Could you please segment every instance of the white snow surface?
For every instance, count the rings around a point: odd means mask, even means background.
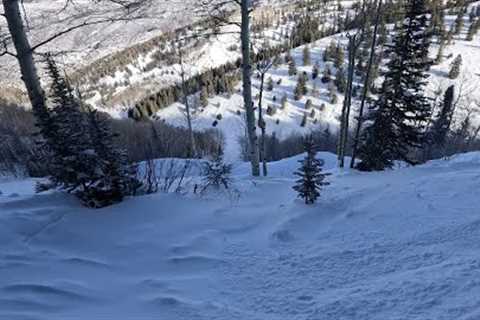
[[[322,153],[318,156],[326,160],[325,169],[333,174],[327,179],[333,184],[325,189],[317,205],[307,206],[297,199],[291,188],[295,179],[292,174],[301,156],[271,164],[269,178],[250,179],[246,163],[234,169],[235,188],[239,190],[239,199],[211,193],[203,197],[174,194],[158,194],[130,199],[120,205],[96,211],[82,208],[74,199],[59,193],[34,195],[33,180],[4,180],[0,185],[0,319],[228,319],[262,320],[307,319],[402,319],[471,320],[480,318],[480,196],[480,153],[470,153],[416,167],[377,173],[362,173],[335,169],[335,155]]]

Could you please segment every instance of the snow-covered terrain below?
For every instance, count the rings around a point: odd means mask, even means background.
[[[297,200],[291,188],[298,157],[271,164],[271,177],[250,180],[246,164],[235,168],[235,185],[240,197],[226,197],[211,193],[201,198],[175,194],[160,194],[135,198],[113,207],[96,211],[81,208],[73,199],[58,193],[33,195],[33,180],[0,182],[0,319],[93,319],[104,318],[127,319],[243,319],[247,320],[322,319],[382,320],[389,319],[457,319],[480,319],[480,196],[480,153],[458,155],[449,160],[434,161],[422,166],[378,173],[361,173],[334,169],[336,161],[332,154],[318,154],[326,160],[325,168],[334,174],[328,178],[332,184],[324,191],[318,204],[308,207]]]

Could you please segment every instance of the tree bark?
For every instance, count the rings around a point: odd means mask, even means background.
[[[262,170],[263,176],[267,176],[268,172],[267,172],[266,149],[266,124],[263,118],[262,102],[263,98],[264,85],[265,73],[261,72],[261,80],[259,97],[258,112],[258,125],[261,130],[261,140],[259,148],[260,161],[262,162]]]
[[[359,139],[362,128],[363,122],[363,116],[367,94],[368,94],[368,85],[370,81],[371,73],[373,62],[375,56],[375,52],[376,42],[378,34],[378,28],[380,20],[381,14],[382,4],[382,0],[380,0],[378,5],[372,43],[366,75],[362,94],[362,98],[359,111],[356,130],[355,132],[354,143],[352,151],[352,156],[350,166],[352,168],[354,168],[357,155]]]
[[[183,62],[183,55],[181,50],[179,47],[179,53],[181,72],[182,89],[183,93],[184,102],[186,110],[187,125],[189,134],[189,139],[190,145],[189,156],[193,158],[197,157],[197,152],[195,138],[193,130],[192,121],[191,115],[190,104],[188,100],[188,89],[187,89],[185,73]]]
[[[38,117],[46,113],[46,98],[39,79],[33,56],[33,52],[27,36],[21,14],[19,0],[3,0],[4,13],[16,52],[16,56],[21,70],[22,80],[26,87],[28,96],[32,106],[33,111]]]
[[[247,130],[249,142],[249,150],[252,173],[254,177],[260,176],[259,151],[255,120],[254,105],[252,97],[252,85],[251,78],[252,70],[250,54],[250,4],[251,0],[241,0],[241,14],[242,18],[241,27],[242,64],[243,88],[244,105],[246,112]]]
[[[338,153],[339,167],[344,169],[345,163],[346,147],[348,142],[349,122],[350,118],[351,104],[353,84],[353,80],[355,63],[355,56],[357,47],[356,40],[357,35],[349,36],[348,53],[348,73],[347,84],[341,118],[341,125],[338,146]]]

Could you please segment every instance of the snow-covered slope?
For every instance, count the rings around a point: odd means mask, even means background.
[[[266,127],[269,134],[275,133],[277,137],[281,139],[293,134],[304,134],[312,130],[324,129],[328,126],[333,132],[337,130],[343,103],[343,94],[335,89],[338,100],[333,104],[329,92],[329,87],[334,83],[321,83],[321,74],[327,66],[333,71],[332,81],[336,71],[332,61],[323,62],[323,53],[330,43],[340,43],[345,49],[348,41],[345,32],[324,38],[309,45],[312,64],[303,66],[303,54],[304,46],[293,49],[291,55],[296,63],[298,71],[297,75],[288,76],[288,66],[282,59],[282,63],[268,72],[265,78],[273,78],[274,90],[270,91],[265,90],[263,102]],[[454,37],[453,43],[445,47],[443,63],[434,66],[430,69],[426,94],[433,98],[438,91],[441,96],[450,85],[455,85],[455,101],[458,106],[456,110],[454,127],[458,126],[469,112],[474,127],[480,125],[480,48],[480,34],[476,35],[472,41],[465,40],[469,23],[466,22],[463,34]],[[210,104],[201,112],[195,113],[193,123],[196,130],[211,128],[213,123],[226,135],[227,154],[233,159],[237,159],[239,154],[238,138],[245,135],[243,104],[241,92],[237,92],[230,97],[217,96],[210,99]],[[182,104],[177,103],[167,108],[158,112],[157,117],[171,124],[178,126],[187,126]],[[294,91],[298,77],[303,72],[307,72],[309,79],[307,86],[309,92],[298,101],[294,100]],[[458,54],[462,54],[463,62],[459,78],[453,80],[448,77],[450,65]],[[358,97],[353,99],[353,111],[351,115],[352,122],[355,123],[359,105]],[[312,70],[315,63],[320,66],[320,75],[316,80],[312,80]],[[253,81],[254,88],[253,93],[258,97],[260,82],[258,78],[254,76]],[[307,99],[313,102],[314,115],[311,114],[312,110],[304,110]],[[285,108],[281,109],[281,99],[285,93],[289,97]],[[435,57],[438,51],[438,45],[433,43],[430,56]],[[272,107],[277,111],[274,115],[265,114],[268,105]],[[450,25],[455,21],[455,16],[446,16],[446,24]],[[301,126],[303,118],[307,114],[306,126]],[[218,115],[222,115],[222,120],[216,121]],[[355,85],[361,85],[357,77]]]
[[[294,199],[292,170],[298,165],[295,158],[272,164],[269,179],[246,179],[247,167],[235,168],[235,186],[241,191],[238,200],[210,194],[204,198],[171,194],[161,194],[136,198],[114,207],[97,211],[83,209],[72,199],[60,194],[33,195],[32,180],[0,182],[0,318],[19,319],[115,318],[204,319],[280,320],[287,319],[350,319],[354,320],[417,319],[480,319],[480,220],[479,215],[480,153],[458,155],[447,161],[435,161],[419,167],[367,174],[334,169],[335,157],[330,154],[321,154],[333,175],[329,177],[331,183],[317,205],[309,207]]]

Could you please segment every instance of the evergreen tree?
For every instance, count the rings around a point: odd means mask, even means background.
[[[294,96],[295,100],[300,100],[304,95],[308,93],[307,86],[307,78],[306,74],[303,74],[298,77],[297,84],[294,90]]]
[[[315,64],[312,69],[312,79],[314,80],[318,78],[320,71],[320,69],[318,63],[315,63]]]
[[[310,65],[311,63],[311,57],[310,50],[308,45],[306,45],[303,50],[303,65],[306,66]]]
[[[97,208],[107,206],[122,201],[124,196],[133,194],[140,184],[135,178],[136,172],[135,168],[128,165],[125,155],[114,147],[114,137],[105,121],[99,119],[95,112],[91,111],[89,117],[83,112],[81,103],[74,97],[72,89],[67,82],[61,75],[53,59],[48,55],[47,62],[49,75],[52,81],[51,90],[51,100],[52,106],[49,110],[49,123],[47,128],[41,131],[45,136],[44,144],[47,150],[47,156],[44,160],[48,167],[49,179],[48,183],[38,183],[37,192],[53,189],[64,190],[77,196],[87,207]]]
[[[460,74],[462,63],[462,57],[459,53],[452,63],[450,67],[450,70],[448,75],[450,79],[457,79]]]
[[[222,187],[228,190],[232,182],[231,177],[232,166],[224,163],[223,156],[224,156],[222,147],[219,147],[219,151],[214,160],[215,161],[210,161],[205,164],[203,175],[203,185],[202,192],[206,191],[209,187],[218,190]]]
[[[92,109],[88,113],[91,142],[100,162],[97,165],[97,170],[101,171],[101,175],[96,182],[89,190],[89,194],[87,198],[89,202],[88,207],[104,207],[116,203],[121,202],[126,195],[134,195],[141,184],[137,179],[136,175],[137,169],[135,165],[129,164],[126,152],[117,146],[117,139],[118,135],[113,133],[106,116],[98,114],[98,112]]]
[[[208,105],[209,104],[208,99],[208,91],[206,86],[202,86],[200,93],[200,104],[202,108],[206,108]]]
[[[61,75],[52,57],[48,55],[47,60],[48,73],[51,79],[51,102],[52,106],[49,111],[49,123],[43,131],[45,140],[44,145],[49,151],[44,161],[48,167],[49,183],[38,183],[37,188],[38,192],[54,189],[64,190],[71,193],[84,200],[90,186],[100,178],[97,168],[98,158],[90,141],[90,137],[85,117],[81,110],[80,103],[75,99],[72,89]]]
[[[274,83],[272,77],[269,77],[267,80],[267,91],[273,91],[274,87]]]
[[[308,99],[305,104],[305,110],[308,110],[313,108],[313,103],[311,99]]]
[[[297,74],[297,70],[295,62],[292,58],[288,63],[288,75],[291,76],[295,75]]]
[[[323,187],[330,184],[324,180],[329,175],[322,173],[322,167],[324,163],[322,160],[316,159],[316,147],[312,136],[308,136],[304,142],[304,149],[306,153],[306,157],[302,160],[300,160],[301,166],[299,170],[294,173],[299,178],[293,188],[298,194],[300,198],[304,199],[306,204],[314,204],[318,198]]]
[[[342,67],[344,63],[345,58],[345,54],[343,49],[340,44],[336,45],[334,53],[334,65],[337,69]]]
[[[367,171],[380,170],[392,167],[395,160],[402,160],[412,164],[416,162],[410,158],[410,148],[419,148],[423,146],[425,128],[431,115],[431,105],[423,90],[428,76],[426,72],[431,64],[426,55],[430,43],[425,4],[425,0],[408,0],[406,6],[406,16],[403,22],[397,29],[392,44],[388,49],[387,53],[390,59],[387,65],[387,70],[384,75],[384,81],[378,98],[373,105],[367,120],[371,123],[363,132],[359,153],[362,161],[357,168]]]
[[[344,93],[346,89],[346,77],[345,72],[342,67],[337,70],[335,81],[336,82],[334,82],[337,87],[337,88],[340,93]]]
[[[286,107],[286,103],[287,105],[288,98],[286,93],[285,92],[281,99],[280,103],[281,107],[281,109],[285,109]]]
[[[445,45],[445,41],[442,39],[441,38],[439,45],[439,49],[436,57],[434,63],[436,64],[440,64],[443,60],[444,51]]]
[[[455,21],[454,32],[454,34],[460,34],[463,28],[464,24],[464,15],[463,11],[459,13]]]
[[[332,74],[331,70],[329,66],[326,66],[326,67],[323,72],[322,77],[321,79],[322,83],[329,83],[331,80],[331,74]]]
[[[443,147],[445,143],[446,139],[452,123],[454,110],[454,86],[452,85],[445,91],[442,107],[434,123],[432,130],[432,143],[436,146]]]
[[[473,39],[475,35],[478,31],[479,21],[478,19],[473,21],[472,22],[469,27],[466,40],[469,41],[473,41]]]

